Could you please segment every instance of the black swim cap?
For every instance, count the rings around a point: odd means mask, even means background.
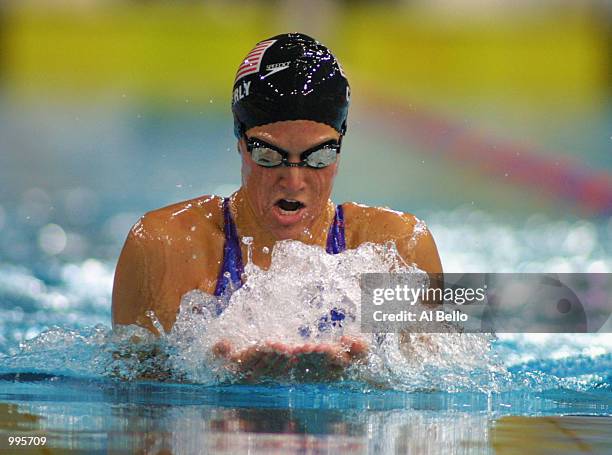
[[[327,47],[307,35],[296,33],[289,33],[276,36],[259,42],[246,57],[238,69],[233,88],[232,107],[235,134],[239,139],[244,132],[252,127],[285,120],[312,120],[330,125],[341,134],[345,134],[350,94],[348,81],[339,63]]]

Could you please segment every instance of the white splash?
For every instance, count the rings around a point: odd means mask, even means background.
[[[246,283],[229,297],[218,298],[196,290],[183,295],[179,315],[171,333],[166,336],[166,343],[176,348],[169,358],[173,369],[181,371],[187,380],[201,382],[213,378],[228,379],[224,365],[212,357],[212,348],[219,341],[227,341],[238,350],[272,341],[279,341],[291,345],[339,342],[341,336],[347,335],[365,340],[370,347],[367,359],[351,368],[346,375],[349,379],[365,380],[374,384],[406,389],[436,389],[455,390],[477,387],[492,380],[490,375],[504,372],[490,355],[490,338],[485,335],[449,334],[380,334],[362,333],[360,315],[361,298],[360,277],[362,273],[411,273],[416,283],[425,276],[424,272],[404,263],[393,244],[381,245],[367,244],[337,255],[329,255],[323,249],[294,241],[278,242],[272,252],[271,267],[266,271],[250,263],[245,266]]]

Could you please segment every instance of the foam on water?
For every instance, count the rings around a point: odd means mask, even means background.
[[[246,284],[230,296],[218,298],[193,290],[183,297],[177,321],[171,332],[158,339],[138,326],[117,327],[115,331],[97,322],[108,320],[112,266],[93,260],[65,265],[58,273],[62,280],[55,284],[45,284],[24,269],[3,267],[0,290],[7,306],[3,310],[3,333],[11,334],[11,327],[30,327],[29,320],[37,323],[31,334],[20,333],[21,341],[18,350],[11,346],[0,358],[0,373],[33,371],[78,376],[160,380],[215,384],[233,379],[224,362],[212,357],[211,348],[219,340],[228,340],[236,350],[276,339],[291,344],[338,342],[342,335],[364,338],[371,346],[367,361],[348,369],[345,384],[361,383],[403,390],[477,391],[540,390],[564,387],[578,391],[610,387],[612,366],[612,346],[608,334],[559,335],[505,334],[496,339],[485,335],[452,333],[425,335],[410,334],[401,338],[395,334],[377,335],[360,333],[359,274],[365,272],[410,272],[417,281],[425,276],[400,259],[392,245],[365,245],[338,255],[328,255],[320,248],[289,241],[277,244],[272,253],[270,270],[262,270],[252,264],[246,266]],[[3,343],[10,346],[16,343],[7,338]],[[226,309],[217,317],[220,308]]]
[[[280,341],[292,345],[308,343],[338,343],[343,335],[364,339],[371,346],[367,359],[350,368],[344,378],[406,390],[478,390],[496,388],[505,371],[490,350],[491,338],[485,335],[447,334],[432,335],[362,334],[360,328],[360,274],[366,272],[396,272],[412,274],[415,281],[426,279],[426,274],[402,261],[393,244],[383,245],[366,244],[338,255],[329,255],[321,248],[286,240],[275,245],[269,270],[263,270],[249,262],[245,268],[246,284],[231,294],[217,298],[194,289],[183,297],[178,318],[170,333],[156,339],[144,329],[134,326],[122,327],[113,332],[101,325],[82,331],[53,328],[32,339],[21,344],[19,354],[3,358],[0,365],[7,371],[42,370],[80,375],[107,375],[125,379],[148,378],[213,384],[233,379],[224,362],[211,355],[214,344],[225,339],[237,350],[271,341]]]
[[[233,293],[229,299],[213,297],[200,291],[192,291],[184,296],[178,319],[167,339],[168,343],[177,348],[171,359],[174,368],[181,369],[189,380],[200,382],[212,374],[224,377],[224,365],[215,363],[209,354],[216,343],[226,339],[237,351],[271,341],[281,341],[290,345],[309,343],[339,343],[342,336],[351,336],[365,340],[371,347],[367,360],[348,370],[348,378],[399,388],[420,389],[459,389],[484,387],[490,383],[491,375],[504,372],[490,354],[490,338],[485,335],[436,334],[432,335],[363,334],[360,325],[360,273],[392,272],[412,274],[415,282],[426,279],[426,274],[410,265],[404,264],[392,244],[384,245],[366,244],[338,255],[328,255],[323,249],[292,241],[277,243],[273,251],[271,267],[267,271],[249,263],[245,270],[247,280],[245,285]],[[218,317],[216,313],[219,307],[227,307]]]

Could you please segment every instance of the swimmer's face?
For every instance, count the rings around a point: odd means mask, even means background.
[[[261,227],[265,228],[279,240],[302,238],[304,234],[309,234],[315,222],[323,213],[330,197],[339,161],[324,168],[316,169],[305,167],[286,167],[266,168],[255,164],[247,150],[245,140],[240,138],[239,145],[242,158],[242,183],[248,200]],[[289,161],[299,163],[301,152],[331,140],[339,140],[340,136],[336,130],[326,124],[305,120],[277,122],[249,129],[246,133],[247,137],[257,138],[289,152]]]

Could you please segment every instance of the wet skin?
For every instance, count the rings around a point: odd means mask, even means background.
[[[244,138],[239,141],[239,148],[242,158],[242,182],[247,202],[259,229],[279,240],[290,239],[307,241],[323,231],[327,231],[325,212],[328,205],[338,167],[338,162],[324,168],[316,169],[305,167],[285,167],[267,168],[257,165],[252,159],[246,148],[246,144]],[[339,140],[339,133],[329,126],[324,124],[310,121],[296,121],[294,122],[280,122],[252,128],[246,132],[247,137],[259,139],[281,148],[289,153],[289,162],[298,163],[301,152],[317,145],[333,140]],[[277,205],[281,199],[288,199],[300,202],[302,206],[299,210],[292,212],[285,212]]]
[[[340,378],[347,367],[353,363],[362,361],[366,358],[368,347],[365,341],[354,337],[342,336],[339,343],[306,343],[292,346],[279,342],[267,342],[238,351],[233,351],[230,343],[226,341],[220,341],[213,347],[213,354],[218,358],[229,360],[229,369],[239,375],[240,379],[249,382],[261,379],[267,379],[288,377],[299,380],[328,380]]]
[[[222,198],[215,196],[204,196],[146,213],[130,231],[117,266],[113,291],[113,324],[137,324],[158,333],[146,312],[152,309],[166,332],[170,330],[175,321],[182,295],[195,288],[213,294],[223,258],[224,234]],[[240,237],[252,237],[251,260],[260,267],[268,269],[275,241],[291,239],[325,248],[329,228],[334,217],[335,207],[330,198],[339,162],[322,169],[295,167],[264,168],[255,163],[246,149],[246,142],[242,139],[237,143],[242,159],[242,186],[230,199],[230,208]],[[322,373],[316,378],[335,377],[348,365],[363,358],[367,352],[367,344],[362,340],[345,339],[336,344],[318,344],[288,345],[279,340],[270,340],[238,352],[226,341],[220,341],[214,348],[214,354],[230,361],[230,368],[248,378],[279,375],[283,371],[300,371],[300,365],[318,364]],[[428,272],[437,273],[442,271],[437,249],[430,233],[413,215],[352,203],[344,203],[347,248],[356,248],[364,242],[381,243],[394,241],[403,259]],[[290,162],[298,162],[300,152],[339,136],[333,128],[316,122],[299,120],[279,122],[249,129],[246,134],[287,150]],[[294,213],[283,213],[279,206],[281,198],[300,202],[300,209]],[[243,258],[249,254],[246,245],[241,245]]]

